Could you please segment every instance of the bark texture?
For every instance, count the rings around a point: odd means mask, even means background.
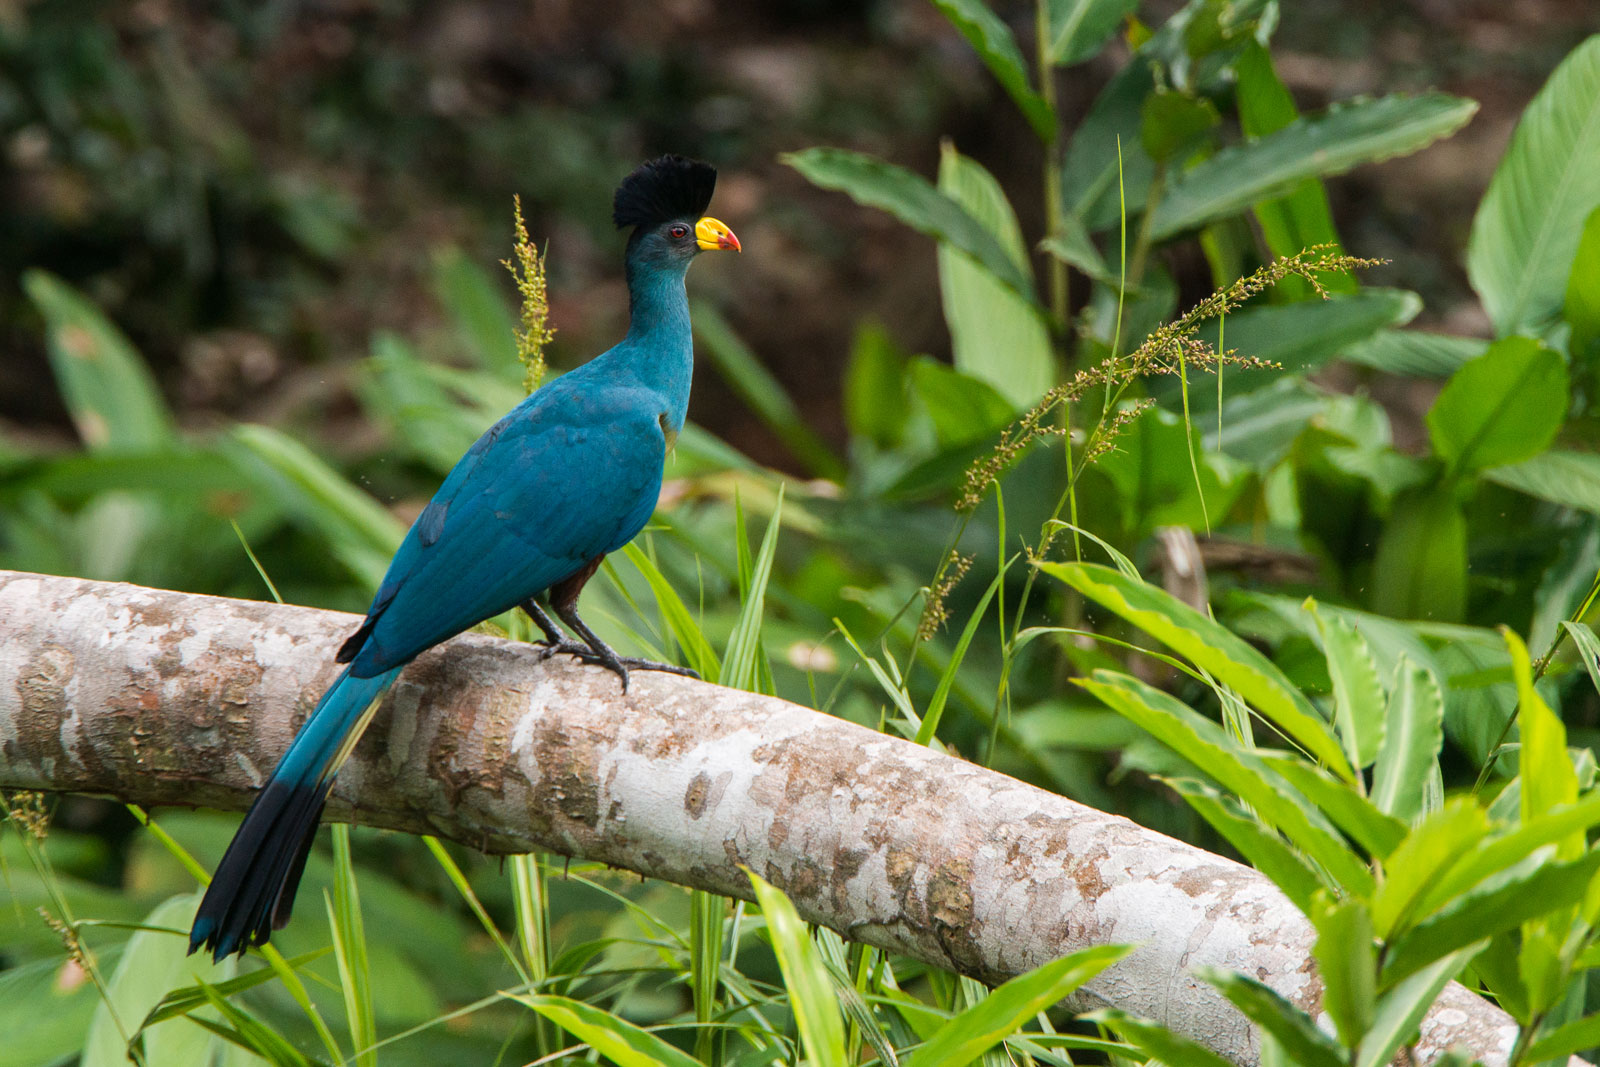
[[[995,983],[1087,945],[1134,942],[1140,949],[1081,993],[1075,1007],[1109,1005],[1154,1018],[1244,1065],[1258,1061],[1258,1038],[1245,1019],[1189,971],[1206,963],[1249,973],[1313,1012],[1321,1000],[1308,923],[1266,878],[1246,867],[991,771],[785,702],[657,673],[636,672],[625,696],[611,674],[561,658],[543,662],[526,646],[468,634],[422,656],[404,672],[333,790],[331,818],[447,837],[493,853],[553,851],[724,894],[749,897],[744,865],[785,890],[807,918],[854,938]],[[0,787],[103,794],[145,805],[199,805],[242,811],[336,671],[332,653],[359,621],[353,615],[0,570]],[[1463,988],[1451,986],[1422,1026],[1421,1063],[1459,1044],[1490,1065],[1504,1064],[1516,1031],[1512,1019]]]

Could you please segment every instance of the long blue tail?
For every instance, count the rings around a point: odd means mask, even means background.
[[[330,687],[279,762],[241,824],[218,867],[196,915],[191,934],[190,953],[205,945],[216,960],[266,943],[272,931],[286,924],[333,777],[359,738],[383,694],[402,668],[396,668],[371,678],[353,678],[347,669]]]

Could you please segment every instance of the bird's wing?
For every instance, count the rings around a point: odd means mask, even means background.
[[[408,661],[427,648],[524,601],[632,539],[647,520],[658,498],[666,444],[659,414],[650,394],[617,389],[557,390],[558,381],[498,422],[463,456],[408,533],[389,568],[364,625],[340,653],[357,676],[367,676]]]

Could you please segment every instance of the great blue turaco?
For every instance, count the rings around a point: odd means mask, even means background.
[[[613,196],[613,222],[631,230],[625,255],[631,322],[625,339],[605,353],[538,390],[485,432],[459,460],[409,530],[386,572],[364,622],[339,650],[335,660],[348,665],[325,693],[257,796],[217,868],[191,929],[190,953],[205,946],[217,960],[262,944],[287,921],[333,778],[396,676],[419,653],[479,623],[520,605],[544,633],[544,654],[567,653],[616,672],[625,692],[630,668],[693,674],[682,667],[617,656],[575,612],[580,592],[606,555],[623,547],[643,528],[658,501],[666,455],[686,420],[693,360],[685,271],[701,251],[742,248],[728,226],[706,215],[717,175],[711,165],[669,155],[645,163],[624,179]],[[540,604],[541,598],[579,640],[566,639]]]

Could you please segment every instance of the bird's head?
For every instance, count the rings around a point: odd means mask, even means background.
[[[613,218],[618,228],[635,227],[629,240],[628,263],[683,270],[699,252],[724,249],[741,250],[739,240],[723,222],[705,215],[716,181],[716,170],[708,164],[669,154],[641,165],[620,184],[614,197]]]

